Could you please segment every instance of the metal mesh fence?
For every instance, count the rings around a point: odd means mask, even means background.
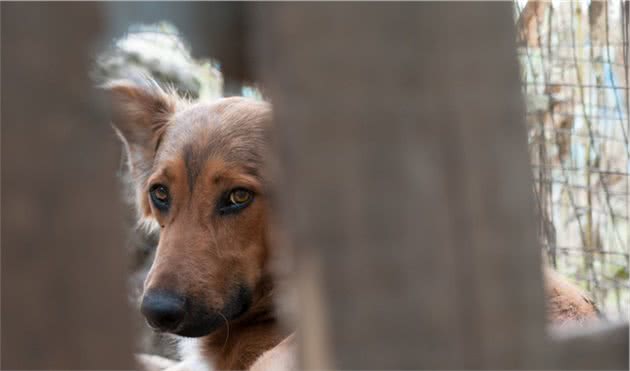
[[[630,295],[629,274],[629,240],[630,150],[628,138],[630,130],[628,115],[630,108],[628,74],[628,1],[583,1],[577,2],[516,0],[515,7],[523,86],[527,102],[527,118],[530,149],[540,223],[539,231],[546,258],[558,271],[579,283],[595,300],[608,318],[628,317]]]

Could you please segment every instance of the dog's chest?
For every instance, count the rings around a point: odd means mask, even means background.
[[[202,354],[201,349],[201,343],[199,339],[189,338],[178,338],[178,349],[182,362],[185,366],[185,371],[213,371],[214,369],[209,359]]]

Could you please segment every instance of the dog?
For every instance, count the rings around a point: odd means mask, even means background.
[[[210,102],[189,102],[164,89],[148,77],[111,81],[105,85],[111,96],[114,128],[125,148],[129,175],[139,219],[146,228],[160,231],[155,259],[145,281],[140,309],[150,326],[157,330],[195,339],[182,341],[183,348],[192,349],[195,364],[176,365],[172,361],[143,358],[143,364],[151,363],[158,369],[194,370],[199,369],[280,369],[292,364],[293,336],[280,326],[274,306],[274,281],[270,267],[271,244],[269,238],[269,217],[271,201],[268,159],[272,109],[268,103],[240,97],[223,98]],[[558,276],[548,272],[547,297],[553,308],[549,313],[549,321],[554,322],[590,318],[596,314],[596,307],[583,294]]]
[[[239,97],[221,99],[210,103],[191,104],[146,78],[108,82],[105,86],[111,93],[114,128],[124,144],[139,217],[148,229],[159,229],[160,236],[155,258],[146,279],[140,308],[149,325],[157,330],[198,339],[199,351],[218,369],[247,369],[265,351],[271,349],[288,336],[279,326],[273,306],[273,284],[269,267],[270,246],[267,236],[269,205],[268,183],[264,161],[272,111],[267,103]]]

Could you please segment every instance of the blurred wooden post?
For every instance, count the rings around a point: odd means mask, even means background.
[[[259,58],[258,73],[273,102],[278,131],[278,155],[281,163],[278,187],[279,215],[297,258],[296,271],[311,289],[297,290],[301,329],[303,368],[335,367],[342,369],[455,369],[488,368],[492,369],[535,368],[569,364],[548,354],[550,341],[544,331],[540,251],[536,238],[531,181],[511,3],[461,3],[279,4],[252,7],[252,43]],[[326,327],[315,337],[311,322]],[[615,344],[613,351],[621,355],[628,352]],[[321,308],[312,308],[321,299]]]
[[[629,340],[629,330],[628,323],[611,323],[604,322],[592,324],[586,327],[562,328],[555,329],[551,331],[553,345],[550,357],[547,361],[548,368],[571,370],[628,370],[630,345]]]
[[[134,367],[132,360],[132,335],[126,291],[127,264],[124,254],[120,185],[116,177],[120,147],[108,123],[105,107],[94,99],[95,90],[88,76],[102,24],[101,3],[10,3],[2,2],[1,7],[2,61],[2,144],[2,281],[2,369],[130,369]]]

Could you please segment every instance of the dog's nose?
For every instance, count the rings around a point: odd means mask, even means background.
[[[185,298],[170,292],[159,291],[157,292],[149,292],[144,295],[141,306],[141,311],[151,326],[162,331],[174,331],[184,319],[185,315]]]

